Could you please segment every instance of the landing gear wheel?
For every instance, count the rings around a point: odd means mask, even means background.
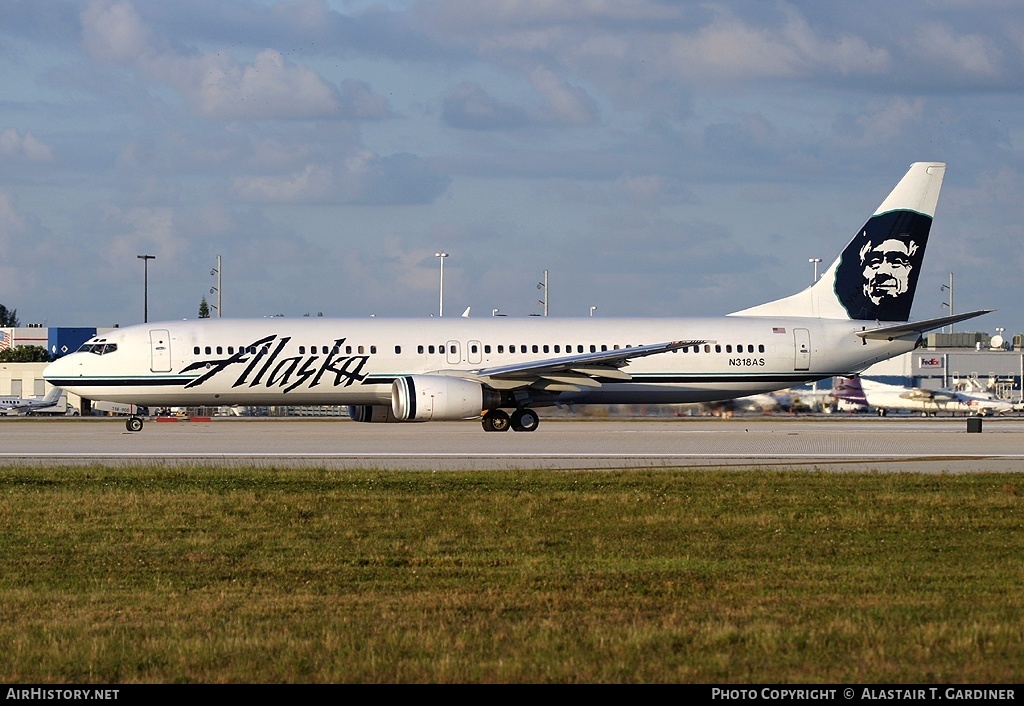
[[[485,431],[492,432],[502,432],[507,431],[510,427],[510,418],[507,413],[500,409],[496,409],[485,413],[482,419],[482,426]]]
[[[138,432],[142,430],[143,426],[143,420],[139,417],[133,416],[128,418],[126,422],[126,429],[131,432]]]
[[[511,415],[511,423],[513,430],[517,431],[530,432],[535,431],[539,425],[539,417],[536,412],[528,408],[519,408]]]

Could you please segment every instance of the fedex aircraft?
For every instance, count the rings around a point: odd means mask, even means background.
[[[364,422],[405,422],[480,418],[485,431],[534,431],[539,425],[538,409],[551,405],[692,403],[732,399],[774,391],[831,377],[854,375],[875,363],[914,350],[924,332],[984,314],[988,309],[910,323],[909,316],[946,164],[916,162],[816,282],[799,293],[721,317],[693,318],[405,318],[206,319],[134,325],[100,335],[45,368],[46,381],[88,399],[152,406],[240,405],[348,405],[351,418]],[[128,430],[140,431],[143,419],[134,416],[127,421]]]
[[[1004,415],[1021,410],[1021,406],[1000,398],[987,391],[965,391],[949,389],[930,389],[893,385],[855,377],[836,377],[831,393],[835,398],[874,408],[879,416],[886,416],[888,412],[894,410],[918,412],[923,416],[935,416],[940,413],[973,415],[977,416]]]

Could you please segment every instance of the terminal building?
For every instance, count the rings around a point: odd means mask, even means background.
[[[864,377],[892,384],[930,389],[971,387],[987,389],[1002,398],[1012,402],[1022,402],[1022,381],[1024,377],[1024,334],[1016,334],[1005,340],[1001,333],[966,332],[962,333],[929,333],[922,346],[910,353],[875,365],[862,373]],[[63,328],[29,326],[13,328],[0,328],[0,350],[22,346],[44,347],[52,360],[72,352],[95,335],[108,332],[113,328]],[[42,377],[47,362],[0,362],[0,396],[43,398],[50,387]],[[68,413],[102,413],[116,413],[126,405],[85,404],[77,395],[67,394]],[[312,411],[303,408],[277,410],[282,414],[309,415]],[[831,385],[830,379],[817,383],[817,390]],[[318,409],[315,416],[320,416],[325,410]]]

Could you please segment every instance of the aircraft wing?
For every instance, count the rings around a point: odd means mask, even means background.
[[[947,402],[957,399],[958,396],[946,390],[931,390],[920,388],[911,388],[899,395],[901,398],[911,400],[929,400],[939,402]]]
[[[959,314],[920,321],[895,324],[857,332],[856,335],[866,339],[893,340],[914,335],[919,336],[929,331],[992,312],[995,310],[988,309]]]
[[[602,379],[622,381],[631,379],[630,375],[622,370],[632,359],[669,352],[693,345],[708,343],[707,339],[676,341],[570,355],[554,358],[510,364],[468,371],[469,375],[485,382],[497,389],[508,389],[536,385],[552,391],[576,391],[585,387],[600,387]]]

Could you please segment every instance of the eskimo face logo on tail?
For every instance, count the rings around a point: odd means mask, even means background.
[[[928,216],[910,211],[895,211],[871,217],[859,235],[845,248],[836,272],[835,293],[850,317],[854,319],[888,321],[908,321],[932,219]]]

